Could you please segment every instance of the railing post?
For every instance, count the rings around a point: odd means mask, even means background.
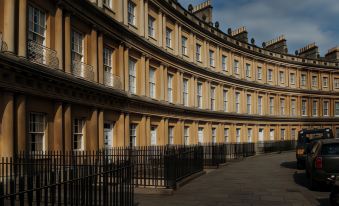
[[[4,197],[3,199],[4,193],[4,183],[2,182],[0,182],[0,206],[4,206]]]

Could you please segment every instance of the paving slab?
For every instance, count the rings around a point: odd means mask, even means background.
[[[221,206],[225,205],[238,206],[277,206],[319,206],[329,206],[329,188],[323,188],[318,191],[310,191],[308,188],[308,180],[303,170],[296,170],[295,154],[292,152],[278,154],[262,155],[231,163],[216,170],[211,170],[206,174],[194,180],[173,193],[173,195],[136,195],[136,201],[139,206]]]

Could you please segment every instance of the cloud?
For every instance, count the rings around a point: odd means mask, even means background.
[[[222,29],[225,31],[230,27],[234,29],[241,26],[246,26],[249,33],[250,38],[254,37],[258,45],[261,45],[261,42],[270,40],[282,34],[286,36],[290,53],[294,53],[295,50],[304,46],[309,43],[316,42],[319,47],[322,54],[326,54],[327,50],[337,45],[338,41],[337,37],[339,33],[339,29],[336,24],[336,19],[339,19],[339,0],[291,0],[239,0],[235,1],[215,0],[211,0],[215,10],[213,14],[214,21],[219,21]],[[195,5],[204,1],[202,0],[178,0],[186,8],[189,3]]]

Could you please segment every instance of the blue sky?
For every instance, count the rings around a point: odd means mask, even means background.
[[[339,45],[339,0],[212,0],[213,10],[213,17],[214,21],[219,21],[221,29],[226,32],[229,27],[234,29],[245,25],[249,33],[249,39],[255,38],[257,45],[261,45],[263,41],[267,41],[284,34],[287,40],[288,47],[290,53],[294,54],[294,51],[310,43],[316,42],[319,47],[320,52],[322,56],[331,48]],[[178,0],[185,9],[190,4],[195,5],[205,0]]]

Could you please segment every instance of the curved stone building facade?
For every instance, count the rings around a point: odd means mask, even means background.
[[[247,31],[243,28],[225,34],[209,22],[212,7],[209,2],[186,10],[173,0],[0,0],[0,126],[0,152],[2,156],[9,156],[20,150],[40,151],[45,150],[92,150],[105,147],[136,145],[193,144],[211,142],[250,142],[295,139],[299,130],[303,128],[330,128],[339,133],[339,80],[338,49],[334,48],[323,58],[316,54],[316,45],[310,45],[300,50],[298,55],[287,54],[283,37],[267,42],[263,48],[247,42]]]

